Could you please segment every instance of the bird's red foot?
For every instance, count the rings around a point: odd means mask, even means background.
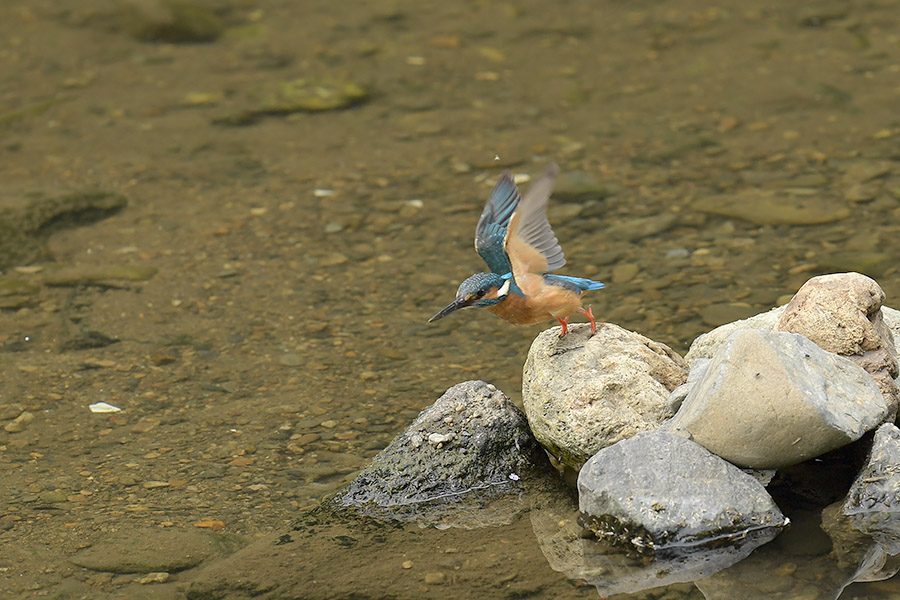
[[[596,332],[596,324],[594,316],[593,317],[591,306],[589,306],[585,309],[583,308],[579,311],[583,314],[589,319],[591,326],[591,335],[594,335]]]
[[[568,317],[562,318],[557,317],[562,329],[561,334],[560,332],[559,338],[563,338],[568,332],[568,324],[567,326]]]

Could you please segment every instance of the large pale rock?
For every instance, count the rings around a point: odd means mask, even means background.
[[[342,507],[355,507],[375,517],[465,528],[508,523],[520,507],[511,501],[505,503],[511,510],[489,504],[499,497],[510,494],[518,497],[525,482],[539,481],[547,460],[528,428],[524,415],[500,390],[482,381],[468,381],[454,386],[420,414],[416,420],[387,447],[380,452],[349,486],[335,496],[335,502]]]
[[[784,305],[748,318],[725,324],[699,336],[693,341],[685,357],[685,361],[692,366],[697,359],[709,359],[716,353],[720,346],[726,342],[734,332],[740,329],[754,329],[764,331],[772,331],[775,327],[786,306]]]
[[[764,535],[761,543],[774,537],[788,522],[761,484],[738,468],[684,437],[660,431],[642,433],[599,451],[583,467],[578,476],[579,507],[589,528],[602,538],[644,549],[656,550],[741,539],[748,535]]]
[[[716,454],[738,465],[753,468],[778,468],[796,464],[852,442],[888,419],[890,408],[872,378],[853,362],[824,350],[801,335],[741,328],[727,340],[705,366],[706,370],[686,395],[679,411],[665,427],[688,432],[694,440]]]
[[[525,365],[523,381],[523,404],[531,428],[539,442],[565,465],[577,470],[598,450],[643,431],[654,429],[675,413],[668,403],[669,393],[686,380],[688,368],[679,355],[666,346],[612,324],[600,323],[594,336],[589,337],[587,326],[572,326],[569,335],[560,339],[555,330],[544,331],[534,340]]]
[[[776,329],[801,334],[827,350],[851,359],[872,375],[888,402],[894,416],[900,403],[900,389],[894,381],[898,374],[897,354],[890,328],[885,324],[881,309],[885,296],[880,286],[873,279],[858,273],[839,273],[815,277],[806,282],[794,296],[780,316]]]

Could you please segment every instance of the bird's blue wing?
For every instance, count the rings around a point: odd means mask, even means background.
[[[475,248],[493,273],[504,275],[511,272],[511,265],[504,245],[504,241],[511,216],[515,211],[522,198],[509,171],[503,173],[495,185],[476,227]]]

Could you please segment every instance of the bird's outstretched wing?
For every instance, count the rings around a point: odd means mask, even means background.
[[[484,260],[492,272],[500,275],[504,275],[511,272],[511,265],[504,246],[504,242],[510,220],[520,202],[521,196],[509,171],[502,174],[491,193],[476,227],[475,242],[475,249]]]
[[[531,186],[509,220],[504,241],[504,247],[512,268],[513,278],[527,292],[529,275],[542,275],[562,267],[566,263],[563,251],[547,219],[546,208],[551,194],[554,181],[559,171],[555,164],[551,164]]]

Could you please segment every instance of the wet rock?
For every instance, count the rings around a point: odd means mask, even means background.
[[[351,81],[300,79],[275,83],[262,97],[256,110],[261,113],[274,114],[285,114],[302,111],[315,112],[343,109],[363,102],[369,98],[369,91],[359,84]]]
[[[478,505],[521,490],[522,486],[546,466],[546,459],[528,428],[524,415],[501,391],[482,381],[469,381],[455,385],[419,415],[417,419],[385,449],[381,451],[347,488],[336,495],[335,502],[341,506],[358,508],[377,517],[467,528],[506,522],[512,515],[495,507],[483,511]]]
[[[244,544],[244,539],[236,535],[191,530],[151,528],[141,529],[128,528],[107,535],[89,547],[78,552],[70,560],[73,564],[90,570],[117,573],[134,573],[175,572],[197,566],[208,558],[225,556],[241,548]]]
[[[561,173],[554,184],[553,199],[563,202],[583,202],[588,200],[605,198],[615,194],[618,190],[611,186],[600,183],[591,175],[583,171],[572,170]]]
[[[607,234],[613,238],[632,242],[664,232],[674,226],[678,219],[676,213],[664,213],[662,214],[621,221],[607,228]]]
[[[688,368],[679,355],[666,346],[612,324],[600,323],[594,336],[588,337],[588,325],[570,326],[570,334],[560,340],[558,327],[544,331],[533,342],[524,368],[523,401],[528,421],[537,440],[563,464],[577,470],[598,450],[643,431],[654,429],[673,414],[668,402],[669,393],[686,380]]]
[[[806,225],[828,223],[841,220],[850,216],[851,211],[844,203],[825,198],[815,197],[797,197],[771,191],[754,189],[738,192],[734,194],[713,196],[700,199],[691,204],[693,209],[702,212],[740,219],[759,225]]]
[[[885,176],[891,173],[894,169],[896,164],[889,161],[882,161],[862,160],[850,164],[844,174],[844,178],[845,183],[852,185],[862,184]]]
[[[693,442],[680,436],[657,431],[642,433],[599,451],[585,464],[578,477],[579,507],[590,529],[602,538],[652,551],[701,543],[737,539],[751,531],[767,530],[769,539],[774,538],[788,522],[763,487],[752,477]]]
[[[25,411],[4,426],[4,430],[9,433],[18,433],[24,431],[34,419],[34,414],[27,411]]]
[[[147,0],[140,2],[128,2],[123,5],[123,19],[127,29],[133,37],[142,41],[169,43],[193,43],[212,42],[219,38],[224,30],[224,24],[218,16],[202,4],[188,0]]]
[[[842,508],[843,514],[849,516],[852,524],[858,530],[871,536],[884,546],[890,554],[900,554],[900,430],[893,423],[885,423],[876,430],[871,451],[866,464],[857,477]]]
[[[884,292],[874,280],[858,273],[841,273],[814,277],[800,288],[779,318],[776,329],[801,334],[826,350],[848,358],[866,370],[875,380],[889,405],[892,420],[900,403],[900,390],[894,380],[898,373],[897,355],[892,333],[884,321],[881,309],[885,296]]]
[[[665,427],[687,432],[702,446],[737,465],[752,468],[777,468],[796,464],[852,442],[888,419],[890,408],[870,376],[853,362],[824,350],[799,334],[742,329],[735,332],[718,350],[708,363],[694,364],[704,370],[687,394],[679,411]]]

